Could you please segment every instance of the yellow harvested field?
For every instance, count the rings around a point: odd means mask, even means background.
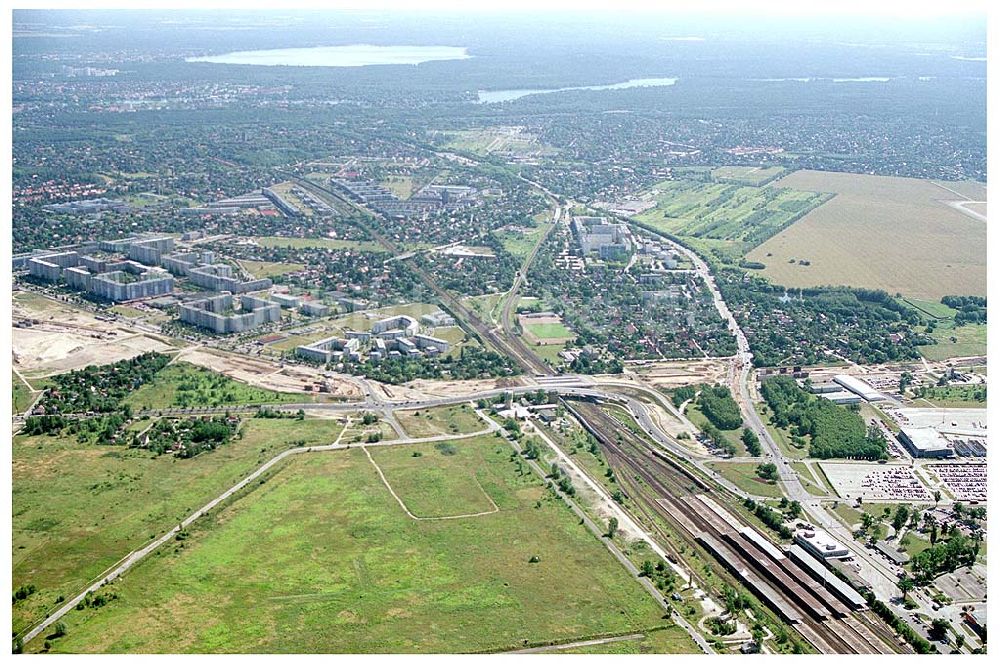
[[[836,196],[748,254],[747,260],[766,264],[762,274],[778,284],[795,287],[842,285],[877,289],[935,301],[946,295],[986,295],[986,222],[954,207],[955,201],[968,201],[975,195],[985,203],[985,190],[980,183],[936,183],[925,180],[802,170],[773,182],[772,186],[819,192],[834,192]]]

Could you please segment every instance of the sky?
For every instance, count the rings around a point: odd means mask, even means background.
[[[288,0],[280,5],[281,10],[300,8],[341,10],[374,11],[454,11],[464,13],[501,12],[508,13],[530,13],[560,11],[579,13],[583,12],[705,14],[719,13],[764,16],[802,17],[835,15],[880,18],[917,18],[977,14],[984,15],[989,4],[986,0],[793,0],[660,0],[520,0]],[[72,0],[13,0],[12,5],[17,8],[61,9],[110,8],[200,9],[217,8],[246,9],[276,9],[274,1],[262,0],[147,0],[88,1]]]

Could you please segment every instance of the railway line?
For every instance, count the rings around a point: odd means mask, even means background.
[[[522,369],[531,374],[547,375],[552,370],[531,351],[529,347],[518,336],[502,336],[484,322],[452,294],[438,285],[434,279],[412,261],[406,258],[405,263],[417,276],[437,297],[443,306],[451,312],[459,322],[463,323],[476,335],[499,352],[515,360]],[[324,197],[331,197],[339,201],[346,201],[333,191],[318,184],[297,176],[286,174],[295,183],[314,194]],[[403,253],[401,248],[365,223],[358,223],[380,244],[395,255]],[[359,209],[368,214],[373,214],[365,209]],[[356,207],[352,202],[346,202]]]
[[[599,441],[618,480],[640,505],[644,505],[647,518],[657,518],[677,527],[691,541],[701,545],[784,621],[791,625],[817,650],[824,653],[878,654],[890,647],[898,651],[904,649],[894,635],[870,612],[840,597],[835,589],[822,584],[764,537],[714,502],[710,497],[711,489],[697,476],[639,438],[596,404],[576,402],[570,408]]]

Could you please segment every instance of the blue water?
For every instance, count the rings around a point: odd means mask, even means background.
[[[577,90],[612,90],[639,87],[647,87],[670,86],[676,84],[677,78],[648,78],[646,79],[634,79],[613,84],[586,86],[569,87],[554,89],[516,89],[489,91],[483,90],[478,91],[478,102],[489,104],[509,101],[521,98],[529,95],[540,94]]]
[[[242,51],[216,55],[187,58],[186,62],[201,62],[221,64],[234,64],[268,66],[329,67],[354,67],[374,65],[414,65],[430,61],[467,59],[471,57],[465,47],[439,46],[381,46],[358,44],[353,45]]]

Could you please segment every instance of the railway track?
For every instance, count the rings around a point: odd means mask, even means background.
[[[647,518],[657,517],[678,528],[692,541],[702,545],[819,651],[826,653],[878,654],[890,649],[900,650],[899,641],[893,636],[887,638],[887,628],[881,628],[869,612],[854,612],[787,558],[768,555],[778,549],[758,536],[756,541],[744,535],[747,526],[735,520],[728,522],[712,507],[708,486],[696,476],[632,433],[617,420],[595,404],[576,403],[570,408],[598,439],[617,478],[638,504],[648,506]]]
[[[552,371],[518,336],[501,336],[448,291],[438,285],[436,281],[410,259],[404,259],[405,263],[438,298],[444,307],[448,310],[474,334],[499,352],[515,360],[522,370],[532,374],[548,374]],[[305,189],[324,197],[332,197],[358,208],[356,204],[347,201],[332,190],[292,174],[287,174],[291,180]],[[395,256],[404,253],[401,248],[369,225],[359,221],[359,225],[373,238]],[[362,208],[366,214],[373,214]]]

